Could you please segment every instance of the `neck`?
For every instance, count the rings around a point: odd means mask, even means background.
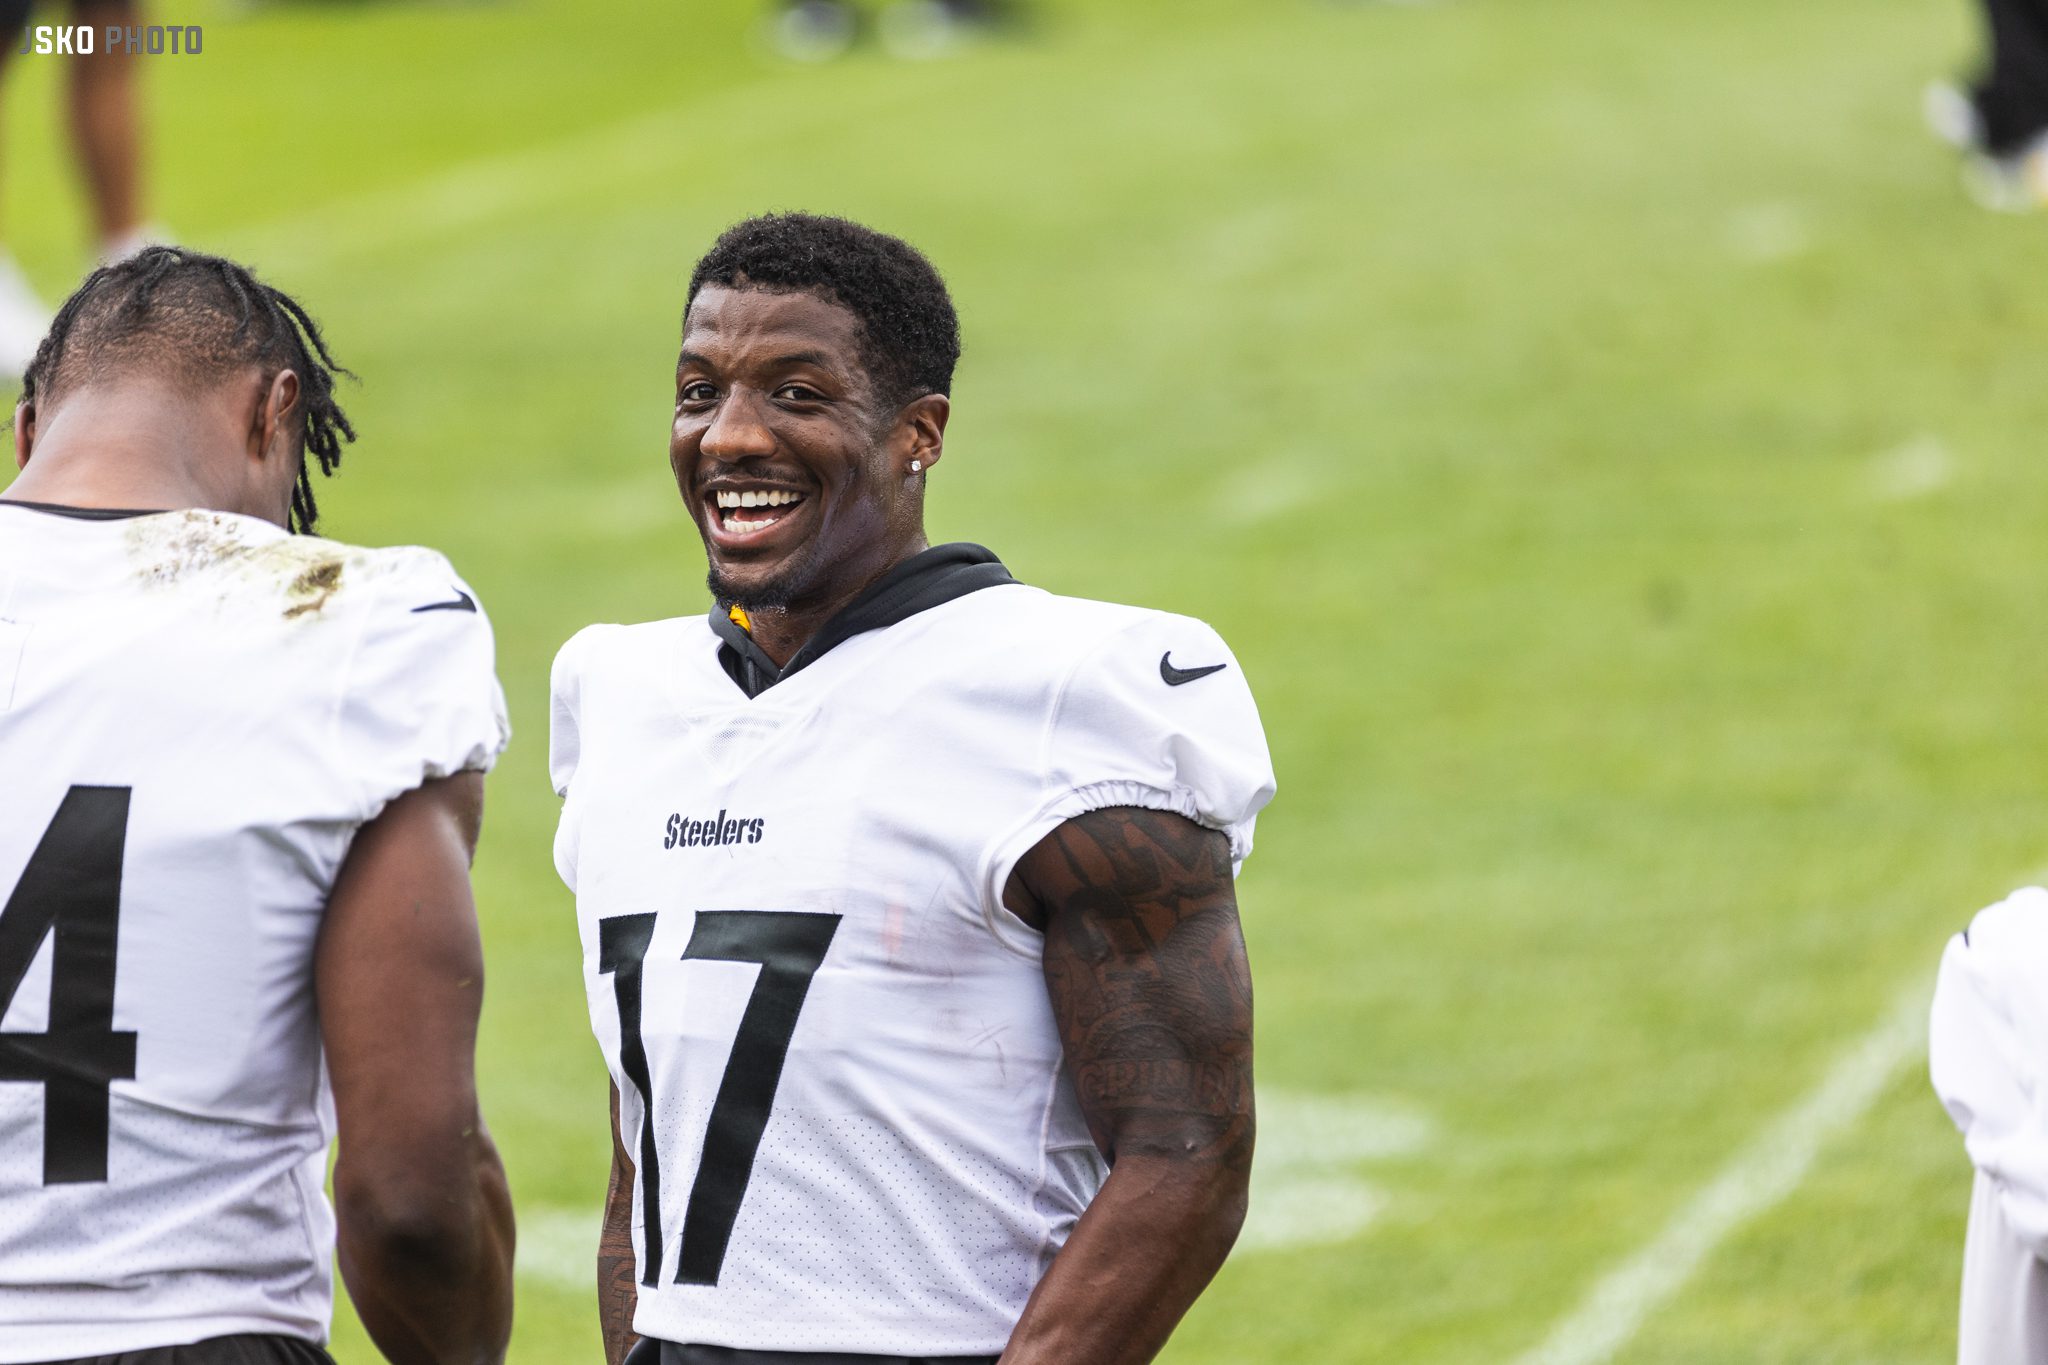
[[[222,432],[187,402],[169,394],[133,389],[105,396],[88,390],[70,396],[38,426],[29,459],[0,497],[86,508],[161,510],[197,508],[265,515],[246,506],[247,486],[234,462],[222,459]]]
[[[779,668],[783,667],[840,611],[897,565],[930,547],[921,532],[910,543],[878,557],[875,562],[858,571],[839,575],[828,594],[788,606],[747,611],[750,636]]]

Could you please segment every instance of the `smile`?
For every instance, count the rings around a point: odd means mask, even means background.
[[[749,488],[726,486],[711,490],[706,500],[712,527],[723,535],[719,538],[736,549],[738,544],[770,530],[792,515],[807,499],[807,494],[790,489],[760,486]]]
[[[777,509],[793,506],[803,500],[803,495],[787,490],[738,490],[724,489],[715,494],[716,506],[725,514],[720,518],[723,529],[734,534],[744,534],[764,529],[780,520],[785,513]],[[754,518],[745,518],[732,514],[740,509],[759,509],[760,515]]]

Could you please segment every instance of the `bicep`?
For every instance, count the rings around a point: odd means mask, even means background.
[[[394,800],[356,835],[327,907],[316,956],[315,975],[323,1041],[345,1148],[351,1128],[395,1138],[416,1123],[437,1129],[436,1119],[474,1110],[474,1048],[483,982],[482,951],[468,872],[482,813],[482,775],[467,773],[430,782]]]
[[[1136,1152],[1248,1170],[1253,1140],[1251,979],[1236,904],[1227,837],[1170,812],[1118,807],[1089,813],[1061,824],[1020,861],[1008,900],[1022,904],[1045,929],[1045,978],[1077,1094],[1097,1142],[1111,1160]]]

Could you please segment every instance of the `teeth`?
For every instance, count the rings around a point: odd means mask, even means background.
[[[723,518],[722,526],[728,533],[743,534],[754,532],[774,524],[774,519],[755,521],[747,521],[732,517]]]
[[[799,501],[802,495],[794,492],[779,490],[748,490],[743,492],[728,490],[719,490],[716,495],[716,505],[722,509],[783,506]]]

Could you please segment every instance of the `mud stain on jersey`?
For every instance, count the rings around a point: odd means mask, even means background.
[[[284,619],[293,620],[307,614],[320,612],[341,587],[345,562],[338,557],[308,567],[293,580],[287,590],[287,598],[294,603],[283,612]]]
[[[363,575],[347,570],[377,567],[360,554],[333,542],[311,537],[250,539],[249,524],[240,518],[194,510],[180,516],[141,519],[128,534],[127,548],[136,579],[150,587],[215,593],[222,607],[237,601],[253,606],[267,600],[277,603],[283,620],[319,619],[347,581],[358,584]]]
[[[181,516],[141,518],[132,523],[126,539],[130,557],[136,563],[135,576],[148,586],[169,587],[196,573],[210,569],[230,557],[246,553],[247,548],[235,534],[233,523],[223,517],[201,512],[189,512]]]

